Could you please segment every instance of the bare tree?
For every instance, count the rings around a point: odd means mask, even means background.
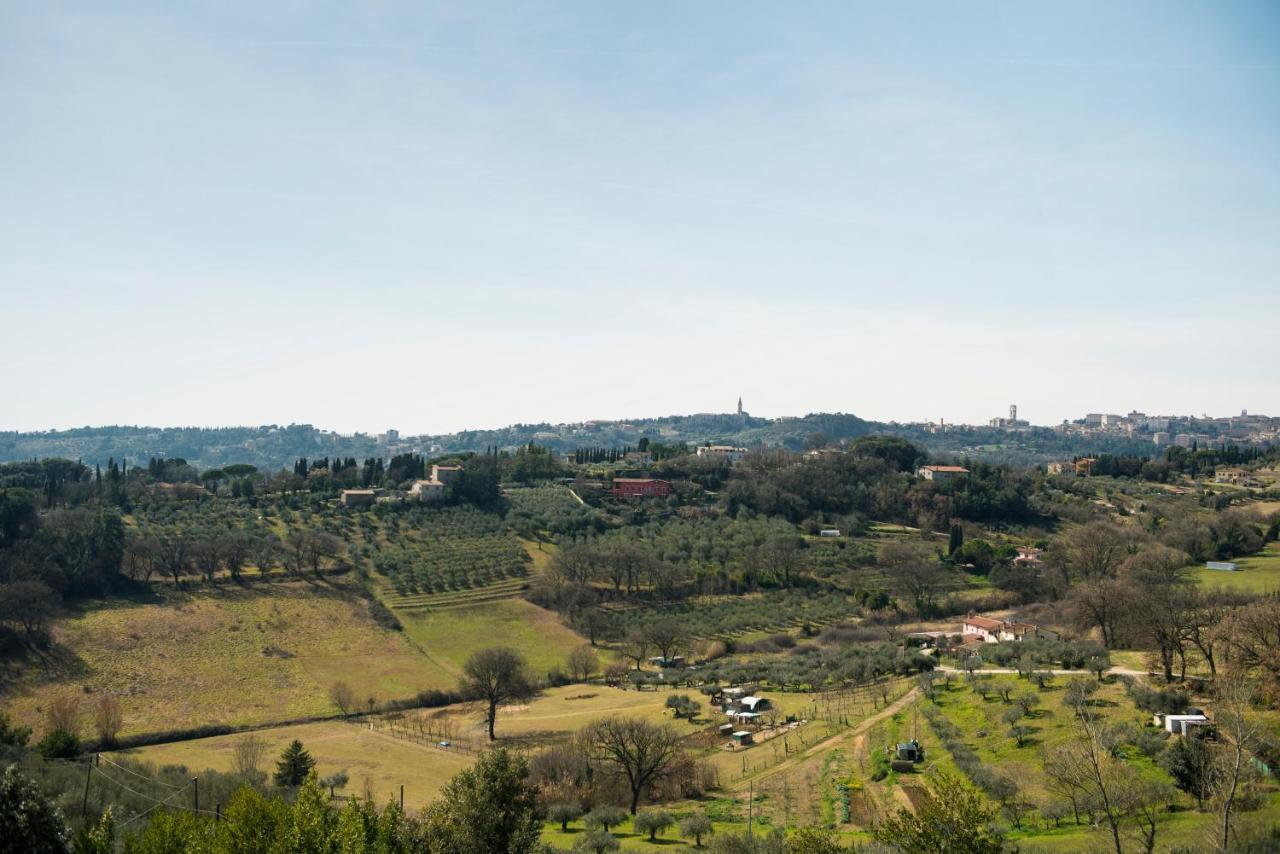
[[[915,613],[923,618],[933,614],[937,598],[948,579],[948,572],[935,561],[913,561],[892,568],[892,581],[898,593],[909,600]]]
[[[681,756],[680,737],[671,726],[652,724],[642,718],[630,717],[608,717],[595,722],[583,731],[584,740],[594,757],[615,767],[626,779],[630,793],[630,813],[635,816],[643,792],[647,787],[661,779],[676,765]]]
[[[252,556],[254,543],[248,532],[241,530],[237,530],[227,535],[223,540],[223,561],[233,580],[238,582],[241,578],[242,570]]]
[[[176,531],[158,540],[156,546],[159,556],[159,562],[165,572],[174,579],[175,586],[180,585],[182,576],[186,574],[190,566],[192,551],[192,545],[191,541],[184,532]]]
[[[331,686],[329,694],[331,700],[343,716],[349,715],[356,707],[357,700],[353,690],[345,681],[338,681]]]
[[[688,634],[685,628],[678,620],[669,618],[658,620],[647,625],[643,630],[643,636],[660,654],[665,659],[670,660],[676,653],[688,640]]]
[[[315,575],[319,576],[325,562],[336,558],[340,551],[341,541],[334,535],[321,531],[309,531],[306,536],[304,542],[304,553],[306,563]]]
[[[133,531],[127,532],[122,567],[126,576],[135,581],[149,582],[153,574],[160,569],[160,556],[153,539]]]
[[[34,580],[24,580],[0,584],[0,621],[22,629],[25,640],[30,643],[37,640],[43,636],[46,623],[54,616],[62,596],[42,581]]]
[[[502,646],[479,650],[469,658],[464,667],[464,691],[486,703],[486,719],[489,740],[495,740],[496,709],[503,703],[529,698],[534,690],[526,676],[524,659],[513,650]]]
[[[121,704],[118,698],[112,694],[104,693],[99,695],[92,705],[91,714],[95,731],[101,743],[105,746],[114,745],[123,723],[123,712]]]
[[[574,678],[580,681],[586,681],[599,667],[599,658],[590,644],[583,644],[572,651],[568,658],[568,664],[570,671]]]
[[[1134,773],[1119,775],[1113,793],[1116,808],[1126,817],[1146,854],[1154,854],[1160,814],[1166,811],[1169,804],[1176,800],[1176,795],[1172,787],[1163,781],[1150,779]]]
[[[753,561],[762,577],[768,577],[785,588],[790,588],[794,577],[803,567],[806,561],[802,541],[794,535],[770,538],[755,550]]]
[[[82,710],[80,698],[70,691],[57,694],[49,701],[46,710],[46,717],[49,731],[74,735],[78,735],[80,730]]]
[[[1236,609],[1220,626],[1218,632],[1219,644],[1226,646],[1226,652],[1235,667],[1256,667],[1263,677],[1263,688],[1268,700],[1274,700],[1280,697],[1280,599],[1269,597]]]
[[[1045,558],[1051,569],[1055,570],[1067,584],[1083,579],[1115,577],[1124,561],[1138,551],[1145,538],[1141,533],[1130,528],[1124,528],[1109,522],[1100,521],[1081,526],[1062,536],[1051,545]]]
[[[221,538],[218,534],[204,537],[193,544],[192,553],[195,564],[208,583],[212,583],[223,562],[223,551]]]
[[[1220,675],[1214,686],[1217,703],[1217,725],[1227,741],[1226,749],[1222,753],[1219,773],[1215,775],[1218,788],[1216,800],[1219,805],[1220,819],[1220,835],[1218,841],[1222,850],[1227,850],[1231,842],[1232,820],[1239,789],[1250,769],[1249,760],[1260,733],[1260,724],[1251,711],[1256,689],[1250,676],[1241,669],[1234,668]]]
[[[1104,645],[1109,649],[1117,647],[1117,629],[1124,621],[1129,612],[1129,603],[1134,591],[1118,579],[1104,577],[1083,582],[1072,588],[1068,605],[1075,619],[1076,624],[1082,628],[1099,627]]]
[[[307,564],[309,532],[303,529],[290,529],[285,539],[282,555],[282,561],[286,570],[293,575],[302,575]]]
[[[280,543],[278,538],[275,534],[268,532],[257,537],[253,540],[251,548],[252,552],[252,561],[260,573],[265,575],[274,567],[279,559],[280,551]]]
[[[267,751],[267,743],[262,737],[256,734],[249,734],[236,740],[232,749],[232,769],[235,774],[243,778],[251,778],[258,772]]]
[[[1188,627],[1191,622],[1194,602],[1193,595],[1186,585],[1155,585],[1150,587],[1141,587],[1142,595],[1133,597],[1134,612],[1132,617],[1135,628],[1156,648],[1166,682],[1173,681],[1175,661],[1179,666],[1179,676],[1185,678]]]
[[[1061,744],[1046,748],[1043,754],[1044,784],[1047,790],[1069,802],[1071,806],[1075,823],[1080,824],[1080,806],[1088,802],[1090,787],[1090,775],[1087,765],[1080,751],[1070,744]]]
[[[650,641],[646,633],[642,630],[632,630],[621,644],[620,651],[624,658],[634,661],[636,671],[640,670],[650,648]]]

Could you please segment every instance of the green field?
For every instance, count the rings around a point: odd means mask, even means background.
[[[1202,566],[1193,571],[1193,576],[1197,583],[1203,586],[1261,595],[1280,591],[1280,542],[1269,543],[1261,553],[1233,561],[1239,566],[1239,571],[1232,572],[1209,570]]]
[[[444,683],[428,687],[453,687],[468,657],[480,649],[497,645],[509,646],[524,655],[534,676],[541,678],[552,668],[564,669],[569,652],[587,641],[564,625],[556,615],[521,599],[504,599],[473,606],[435,609],[396,611],[406,634],[439,669]]]

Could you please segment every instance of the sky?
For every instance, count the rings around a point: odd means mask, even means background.
[[[1280,412],[1280,3],[1263,2],[686,2],[52,3],[0,3],[0,429],[46,429],[98,424],[211,425],[307,422],[331,429],[431,433],[515,424],[732,410],[739,396],[756,416],[842,411],[877,420],[983,422],[1018,403],[1020,416],[1045,425],[1093,412]]]

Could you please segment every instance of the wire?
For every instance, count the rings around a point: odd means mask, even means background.
[[[161,785],[173,790],[180,790],[186,786],[175,786],[164,781],[141,773],[119,764],[101,754],[97,754],[98,758],[112,766],[141,779]]]
[[[116,786],[137,796],[156,803],[161,803],[159,800],[150,795],[139,792],[121,783],[100,770],[96,766],[91,769],[96,772],[105,779],[109,781]],[[178,792],[185,790],[185,786],[183,789],[179,789]]]
[[[152,805],[142,812],[123,822],[120,826],[123,827],[163,806],[171,806],[174,799],[185,793],[192,784],[179,787],[163,800],[159,800],[130,788],[94,767],[98,774],[120,788],[146,800],[151,801]],[[183,808],[185,811],[214,816],[219,815],[215,811],[204,809]]]
[[[159,807],[168,805],[169,801],[185,791],[180,789],[172,794],[165,801],[158,801],[144,811],[121,823],[119,827],[124,827],[136,820],[145,816]]]

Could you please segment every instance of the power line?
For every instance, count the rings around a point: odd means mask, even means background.
[[[185,786],[175,786],[157,778],[146,775],[114,762],[102,754],[98,754],[99,761],[103,761],[112,766],[141,779],[161,785],[174,790],[185,788]]]
[[[134,795],[155,803],[161,803],[159,800],[150,795],[139,792],[127,786],[111,777],[97,767],[91,766],[92,770],[116,786]],[[177,791],[183,791],[184,788]]]
[[[136,820],[145,816],[159,807],[168,805],[169,801],[183,793],[186,788],[176,791],[163,801],[158,801],[149,808],[120,824],[119,827],[124,827]]]

